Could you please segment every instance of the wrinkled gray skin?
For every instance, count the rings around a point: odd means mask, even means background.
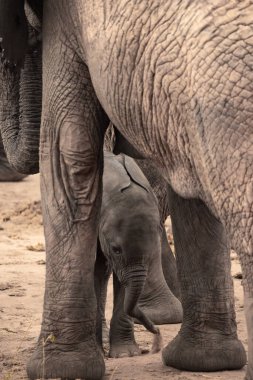
[[[160,216],[160,223],[162,227],[162,266],[165,279],[170,289],[177,298],[181,299],[180,285],[178,279],[176,261],[173,253],[170,247],[164,225],[165,221],[170,214],[169,205],[169,194],[168,183],[164,179],[159,173],[154,165],[151,160],[143,159],[135,159],[141,169],[147,178],[158,200],[158,204]]]
[[[155,328],[153,324],[178,323],[182,321],[182,308],[180,303],[169,289],[164,278],[161,262],[161,237],[160,216],[156,198],[149,183],[133,159],[124,155],[116,156],[109,152],[105,152],[103,183],[103,193],[99,232],[99,246],[98,255],[101,254],[100,247],[113,270],[114,280],[114,309],[110,329],[110,356],[114,357],[139,355],[141,352],[134,338],[133,323],[128,316],[138,317],[140,321],[149,331],[154,332]],[[107,273],[106,264],[102,264],[103,260],[99,258],[96,266],[99,277],[96,281],[102,283],[101,278],[106,278],[101,272],[103,268],[98,269],[98,264],[103,265],[105,274]],[[100,304],[103,300],[104,288],[97,286],[98,309],[102,308]]]
[[[28,19],[32,24],[26,22],[26,16],[18,14],[18,9],[22,9],[22,2],[17,4],[12,0],[5,2],[1,0],[0,4],[0,8],[3,8],[0,17],[0,36],[6,36],[6,28],[11,28],[12,32],[5,37],[6,47],[3,41],[0,47],[0,84],[4,91],[1,91],[0,108],[0,123],[1,134],[6,153],[8,160],[12,167],[20,173],[31,174],[38,172],[39,168],[38,158],[41,114],[42,91],[41,52],[41,48],[39,24],[39,20],[31,10],[26,7]],[[17,12],[14,23],[9,18],[8,25],[5,25],[5,18],[4,14],[8,14],[13,11]],[[17,59],[16,53],[24,50],[24,44],[26,53],[25,58],[21,60]],[[18,38],[13,40],[15,28],[18,28],[17,32]],[[5,54],[8,54],[9,60],[5,60]],[[27,25],[23,34],[23,25]],[[19,69],[19,65],[22,65],[22,70]]]
[[[181,330],[177,336],[163,351],[163,360],[165,364],[191,370],[214,370],[240,368],[246,361],[244,349],[237,337],[229,257],[229,241],[239,254],[244,278],[245,304],[249,346],[247,380],[253,380],[253,186],[253,134],[252,130],[253,80],[252,2],[231,0],[202,2],[195,0],[169,1],[117,1],[45,0],[43,19],[43,107],[40,146],[41,185],[47,254],[46,289],[41,333],[37,347],[28,365],[29,378],[50,378],[61,377],[95,379],[101,378],[104,372],[104,361],[96,339],[96,300],[94,288],[94,265],[102,191],[103,143],[104,132],[109,118],[121,133],[144,157],[152,159],[170,185],[170,204],[184,314]],[[17,69],[4,76],[1,68],[0,77],[1,87],[5,88],[4,98],[13,100],[4,104],[5,115],[9,115],[18,99],[15,84],[27,45],[27,37],[21,0],[0,0],[0,34],[5,58],[18,63]],[[5,117],[0,126],[7,154],[15,156],[13,146],[18,130]],[[43,366],[42,338],[46,339],[52,333],[56,339],[48,339],[44,351],[46,359]],[[35,145],[23,144],[29,153]]]
[[[26,177],[26,175],[19,173],[14,169],[11,167],[6,157],[3,146],[1,136],[0,137],[0,182],[7,182],[11,181],[12,182],[20,181]]]

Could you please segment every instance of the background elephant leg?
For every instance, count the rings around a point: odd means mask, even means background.
[[[140,349],[135,340],[134,335],[134,325],[132,320],[124,311],[124,302],[125,292],[123,288],[118,280],[117,276],[113,273],[114,300],[113,313],[110,326],[110,348],[109,357],[119,357],[140,355],[141,353]]]
[[[168,184],[151,161],[147,159],[139,159],[135,160],[147,178],[158,200],[158,204],[162,229],[161,244],[162,242],[162,263],[164,276],[167,283],[170,289],[177,298],[180,298],[180,288],[178,280],[177,273],[176,261],[169,244],[168,241],[164,225],[166,219],[170,213],[168,202]]]
[[[167,237],[165,227],[163,227],[161,240],[162,250],[162,265],[164,276],[168,286],[175,296],[179,299],[181,298],[180,287],[178,279],[177,271],[177,267],[176,260],[170,247]]]
[[[149,265],[146,281],[142,292],[138,300],[138,305],[151,320],[155,324],[161,325],[162,324],[178,323],[182,322],[182,307],[180,302],[172,292],[167,283],[164,276],[164,269],[161,264],[161,251],[157,251]],[[168,273],[169,281],[171,286],[179,285],[177,275],[176,261],[172,251],[168,252],[167,250],[162,254],[167,257],[164,259]],[[163,238],[167,240],[165,229]],[[169,255],[170,252],[171,258]],[[168,241],[167,246],[168,248]]]
[[[184,315],[181,329],[178,335],[163,351],[163,359],[166,365],[170,365],[180,369],[196,371],[211,371],[240,368],[246,363],[245,351],[237,336],[232,281],[230,271],[230,254],[229,247],[222,224],[215,218],[200,200],[185,200],[170,190],[170,206],[177,259],[179,281],[181,286],[182,302]]]
[[[107,294],[107,288],[109,279],[111,274],[111,270],[108,264],[108,262],[103,253],[101,249],[99,241],[98,242],[97,249],[97,253],[95,267],[95,287],[97,302],[97,338],[100,345],[102,346],[102,343],[109,343],[109,331],[106,320],[105,315],[105,310]]]
[[[96,315],[97,309],[94,282],[94,271],[102,190],[102,150],[104,130],[108,123],[107,118],[101,108],[93,90],[88,70],[78,56],[74,54],[75,49],[64,44],[61,29],[61,22],[48,25],[45,20],[45,29],[51,34],[43,39],[44,56],[43,111],[41,137],[41,180],[42,206],[46,245],[46,277],[43,318],[40,337],[35,351],[28,364],[28,377],[32,379],[43,378],[100,379],[104,373],[104,362],[101,348],[97,345],[96,332]],[[47,13],[57,18],[53,2],[47,2]]]

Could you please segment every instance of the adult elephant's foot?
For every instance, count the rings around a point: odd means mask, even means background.
[[[142,354],[142,350],[139,347],[137,343],[134,342],[130,343],[130,342],[125,344],[119,343],[115,343],[110,345],[109,357],[114,358],[130,357],[134,356],[138,356]]]
[[[103,377],[105,370],[104,359],[101,351],[97,346],[96,341],[87,341],[74,346],[76,347],[67,344],[58,345],[54,343],[48,342],[43,348],[43,344],[38,345],[34,353],[28,362],[27,369],[28,378],[32,380],[39,379],[52,379],[57,378],[74,379],[99,380]]]
[[[162,286],[156,288],[150,283],[150,290],[145,287],[143,293],[138,302],[138,304],[144,313],[151,319],[154,324],[158,325],[167,324],[178,323],[182,322],[183,313],[182,308],[181,302],[175,297],[168,287],[167,284],[163,283]]]
[[[163,361],[165,365],[174,367],[181,370],[198,371],[215,371],[241,369],[246,363],[246,354],[243,345],[237,338],[213,333],[204,334],[200,337],[191,335],[189,339],[186,339],[185,332],[183,336],[179,333],[169,345],[163,349],[162,355]],[[252,380],[252,378],[247,379]]]

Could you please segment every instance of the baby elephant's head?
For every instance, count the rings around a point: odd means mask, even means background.
[[[155,255],[159,255],[161,247],[160,235],[159,231],[160,225],[159,212],[156,204],[153,198],[145,190],[134,184],[119,194],[107,208],[103,215],[100,225],[100,240],[103,251],[111,264],[120,281],[126,285],[133,277],[141,278],[145,274]]]

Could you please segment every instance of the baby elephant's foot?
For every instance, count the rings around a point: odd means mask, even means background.
[[[209,334],[187,338],[179,333],[167,346],[163,351],[162,355],[164,364],[181,370],[198,371],[216,371],[238,369],[242,368],[246,363],[246,355],[242,343],[236,338],[218,334]],[[253,380],[249,378],[248,380]]]
[[[109,357],[114,358],[130,357],[134,356],[138,356],[142,354],[142,352],[137,343],[132,342],[134,343],[120,344],[111,344],[109,353]]]

